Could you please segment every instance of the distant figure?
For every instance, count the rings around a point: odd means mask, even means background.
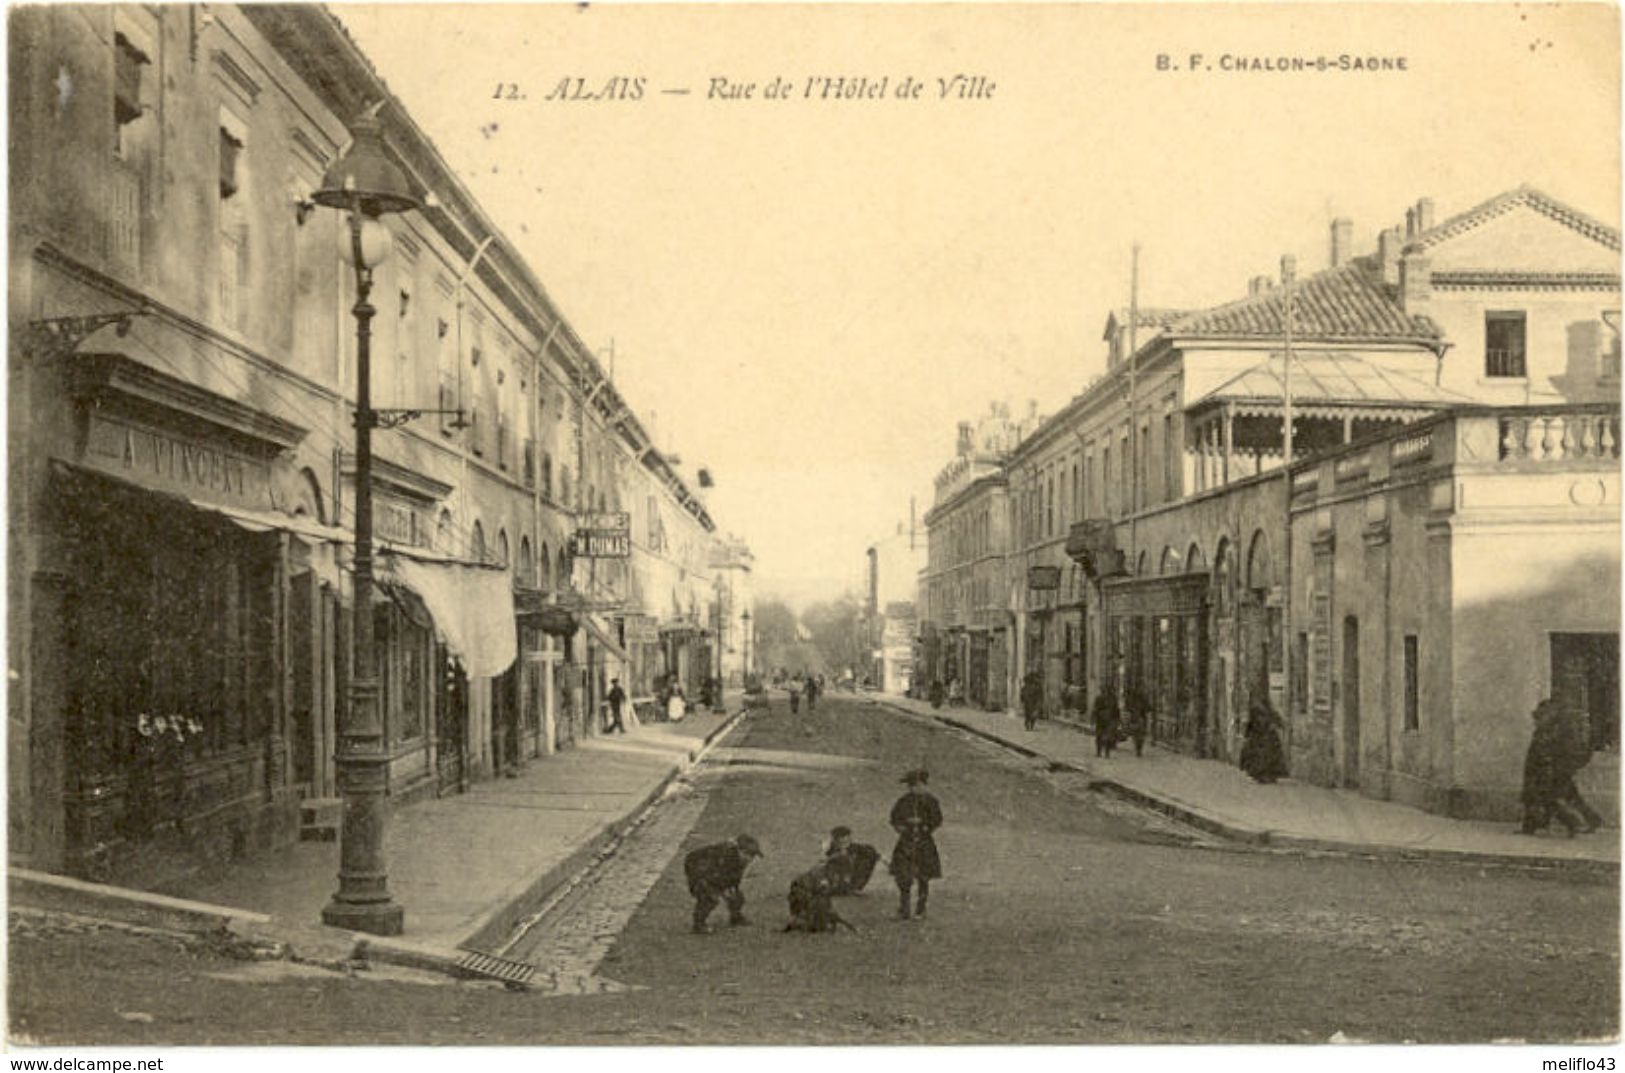
[[[832,884],[827,863],[821,863],[798,877],[792,882],[788,896],[790,919],[783,930],[813,933],[833,932],[841,925],[856,933],[856,929],[839,915],[832,903]]]
[[[801,694],[800,689],[800,683],[795,680],[791,680],[788,687],[790,710],[791,714],[797,714],[799,710]]]
[[[692,928],[695,933],[706,934],[712,932],[707,920],[719,902],[725,902],[729,911],[729,924],[736,926],[749,923],[743,913],[744,899],[740,886],[745,872],[752,860],[763,855],[756,839],[748,834],[741,834],[733,839],[693,850],[685,857],[684,870],[690,892],[695,899]]]
[[[873,846],[853,842],[851,829],[843,825],[833,828],[826,850],[825,864],[829,873],[832,894],[841,895],[860,893],[864,889],[880,859],[880,854]]]
[[[667,703],[667,714],[669,722],[680,722],[686,715],[687,708],[681,685],[674,681],[671,686],[670,693]]]
[[[809,674],[805,683],[805,694],[809,713],[815,710],[817,699],[821,690],[821,684],[819,679]]]
[[[1149,725],[1151,705],[1145,693],[1138,685],[1133,685],[1125,692],[1123,730],[1124,735],[1133,741],[1136,757],[1143,755],[1143,747]]]
[[[1240,768],[1260,784],[1271,784],[1288,774],[1281,734],[1280,718],[1266,700],[1253,700],[1244,733],[1245,737],[1239,760]]]
[[[891,809],[890,823],[899,836],[891,858],[890,868],[900,893],[898,918],[910,920],[910,889],[918,885],[918,897],[913,909],[914,916],[923,917],[926,913],[930,880],[941,877],[940,856],[934,840],[934,831],[943,823],[939,802],[924,788],[928,781],[928,772],[921,768],[907,772],[902,780],[909,788]]]
[[[1038,721],[1043,700],[1043,682],[1038,672],[1029,672],[1023,679],[1020,691],[1020,701],[1026,730],[1033,731]]]
[[[626,732],[622,713],[626,695],[619,682],[618,678],[611,678],[611,687],[607,694],[607,700],[611,722],[606,732]]]
[[[944,686],[940,679],[933,679],[928,690],[928,696],[929,702],[933,708],[941,708],[944,702],[946,694]]]
[[[1115,690],[1109,683],[1097,694],[1091,710],[1091,717],[1093,722],[1096,753],[1097,757],[1109,758],[1119,738],[1120,730],[1120,713]]]

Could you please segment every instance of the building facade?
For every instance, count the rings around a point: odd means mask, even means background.
[[[1589,711],[1602,760],[1592,767],[1601,783],[1616,766],[1618,654],[1617,464],[1619,233],[1537,191],[1521,187],[1440,223],[1425,198],[1365,256],[1354,256],[1347,220],[1331,225],[1328,267],[1292,283],[1292,364],[1285,364],[1286,282],[1254,278],[1244,299],[1208,310],[1120,310],[1107,321],[1107,373],[1016,445],[991,479],[1007,482],[1010,543],[1004,547],[1015,623],[1009,638],[1012,667],[1041,677],[1050,714],[1072,716],[1105,689],[1145,696],[1155,742],[1234,762],[1249,705],[1264,700],[1288,715],[1294,774],[1459,815],[1505,815],[1515,804],[1530,709],[1540,691],[1556,691]],[[1521,623],[1478,589],[1537,593]],[[933,563],[954,544],[945,513],[928,516]],[[1588,599],[1561,580],[1580,562],[1602,582]],[[1293,426],[1290,504],[1283,467],[1288,400]],[[1055,623],[1072,619],[1073,634],[1057,639]],[[928,626],[946,629],[949,605]]]
[[[603,617],[631,570],[571,555],[571,538],[584,514],[616,508],[629,470],[656,467],[647,437],[531,271],[393,97],[334,17],[318,6],[83,7],[19,11],[9,45],[14,150],[10,170],[9,554],[9,812],[11,859],[30,866],[140,882],[291,838],[310,806],[336,795],[335,735],[347,701],[353,604],[349,580],[354,521],[355,275],[342,252],[340,216],[309,201],[359,113],[376,108],[386,146],[426,208],[388,219],[393,251],[372,274],[372,404],[388,417],[374,433],[375,624],[391,798],[449,793],[596,732],[597,671],[619,638]]]

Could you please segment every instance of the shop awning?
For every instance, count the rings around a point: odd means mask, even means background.
[[[1413,420],[1449,407],[1471,404],[1474,399],[1356,354],[1312,351],[1295,354],[1292,366],[1293,407],[1298,416],[1336,419],[1384,420],[1398,418]],[[1284,359],[1277,354],[1241,372],[1185,407],[1191,414],[1228,404],[1238,416],[1280,417],[1285,399]]]
[[[506,571],[450,562],[428,562],[387,552],[378,557],[379,578],[405,585],[423,600],[434,620],[435,629],[454,656],[458,656],[470,678],[499,676],[513,664],[517,655],[517,634],[510,582]]]

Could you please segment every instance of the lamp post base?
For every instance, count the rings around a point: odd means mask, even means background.
[[[322,911],[322,923],[327,926],[382,936],[398,936],[404,933],[404,907],[391,901],[370,903],[356,903],[342,902],[335,899],[327,904]]]

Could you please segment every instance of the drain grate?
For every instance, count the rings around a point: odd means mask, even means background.
[[[458,963],[458,968],[471,974],[499,980],[512,987],[524,987],[529,985],[536,971],[533,965],[483,953],[472,952],[465,955]]]

